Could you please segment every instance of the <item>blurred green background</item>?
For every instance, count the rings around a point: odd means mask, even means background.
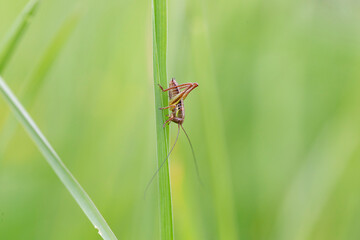
[[[360,2],[354,0],[334,1],[236,0],[214,1],[169,1],[168,78],[175,77],[179,83],[198,82],[200,86],[190,94],[185,103],[187,116],[184,124],[194,145],[205,187],[201,187],[197,179],[190,149],[183,133],[171,157],[171,174],[175,231],[175,239],[269,239],[273,240],[338,239],[360,239],[360,233],[360,162]],[[119,239],[159,239],[156,182],[152,186],[147,197],[143,200],[145,186],[156,169],[156,146],[152,66],[151,1],[124,1],[65,0],[42,2],[27,31],[2,75],[26,107],[70,170],[89,194]],[[101,239],[96,231],[48,165],[23,129],[18,126],[12,138],[4,136],[8,126],[16,122],[2,97],[0,103],[0,239]],[[24,0],[9,1],[0,0],[0,41],[28,1]],[[59,30],[69,20],[76,28],[65,33]],[[35,80],[31,97],[24,97],[31,78]],[[53,61],[40,61],[50,51],[54,54]],[[172,126],[172,142],[177,128]],[[44,68],[40,75],[33,74],[40,68]],[[60,36],[64,41],[52,42]]]

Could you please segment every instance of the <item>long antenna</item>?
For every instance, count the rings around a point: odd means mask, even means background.
[[[183,130],[187,138],[192,151],[194,162],[196,169],[197,174],[199,181],[201,184],[202,186],[203,184],[203,183],[200,176],[199,171],[199,170],[195,154],[193,146],[187,133],[182,125],[181,126],[181,127]]]
[[[180,126],[178,126],[178,131],[176,139],[173,146],[172,147],[166,158],[164,160],[160,166],[154,174],[148,183],[145,190],[144,195],[144,199],[145,199],[147,191],[151,184],[154,179],[166,161],[168,159],[176,144],[179,136],[180,130]]]

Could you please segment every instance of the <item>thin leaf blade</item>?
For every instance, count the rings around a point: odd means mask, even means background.
[[[34,142],[49,164],[78,204],[94,226],[96,228],[103,239],[111,239],[109,240],[117,239],[112,231],[90,198],[81,186],[66,167],[60,158],[29,114],[15,96],[0,75],[0,91],[4,98]]]
[[[158,168],[167,156],[169,148],[169,126],[163,127],[166,116],[166,111],[160,111],[159,108],[168,105],[167,95],[162,92],[158,86],[160,84],[165,87],[167,86],[167,68],[166,64],[167,50],[167,0],[153,0],[153,71],[154,75],[155,107],[157,139],[157,156]],[[161,239],[172,240],[174,235],[173,224],[172,202],[171,195],[170,175],[169,168],[169,159],[167,161],[159,172],[159,180],[158,184],[159,192],[160,220],[160,233]]]
[[[19,15],[8,33],[3,40],[0,45],[0,73],[2,73],[9,60],[17,46],[26,29],[30,22],[31,18],[34,14],[38,6],[39,0],[30,0]]]

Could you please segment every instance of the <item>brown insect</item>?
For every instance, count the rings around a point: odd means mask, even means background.
[[[182,126],[185,116],[184,101],[190,92],[197,87],[198,87],[198,83],[187,83],[179,85],[178,84],[175,79],[173,77],[169,84],[169,88],[165,89],[159,84],[159,86],[163,92],[169,91],[169,106],[161,108],[162,110],[170,108],[171,112],[169,119],[164,123],[164,128],[167,123],[173,122],[176,123],[180,126]]]
[[[180,85],[176,82],[175,78],[172,78],[169,84],[169,88],[165,89],[159,84],[159,86],[164,93],[168,91],[169,97],[169,106],[164,107],[160,108],[161,110],[170,109],[171,113],[167,116],[169,117],[165,122],[163,126],[164,127],[172,122],[176,123],[178,126],[178,131],[176,139],[170,151],[167,156],[152,177],[149,182],[145,191],[145,195],[148,188],[151,184],[155,177],[169,157],[177,142],[180,131],[180,126],[185,134],[187,138],[192,151],[193,156],[197,174],[200,182],[201,182],[197,163],[193,147],[189,137],[183,126],[183,123],[185,118],[185,114],[184,101],[190,92],[197,87],[198,87],[198,83],[190,83],[180,84]]]

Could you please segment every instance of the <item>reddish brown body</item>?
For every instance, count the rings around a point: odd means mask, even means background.
[[[175,108],[173,108],[169,118],[168,121],[170,120],[171,121],[178,124],[182,124],[184,120],[185,116],[184,101],[183,99],[179,99],[181,100],[177,103]],[[172,79],[169,84],[169,87],[176,87],[169,91],[169,99],[173,99],[176,95],[180,94],[180,89],[175,79]]]
[[[169,88],[168,89],[164,89],[159,85],[163,92],[169,91],[169,106],[159,109],[166,109],[170,108],[171,112],[168,120],[164,123],[164,127],[167,123],[173,122],[182,125],[185,117],[184,101],[188,94],[199,85],[196,83],[188,83],[179,85],[176,81],[175,78],[172,78],[169,84]]]

